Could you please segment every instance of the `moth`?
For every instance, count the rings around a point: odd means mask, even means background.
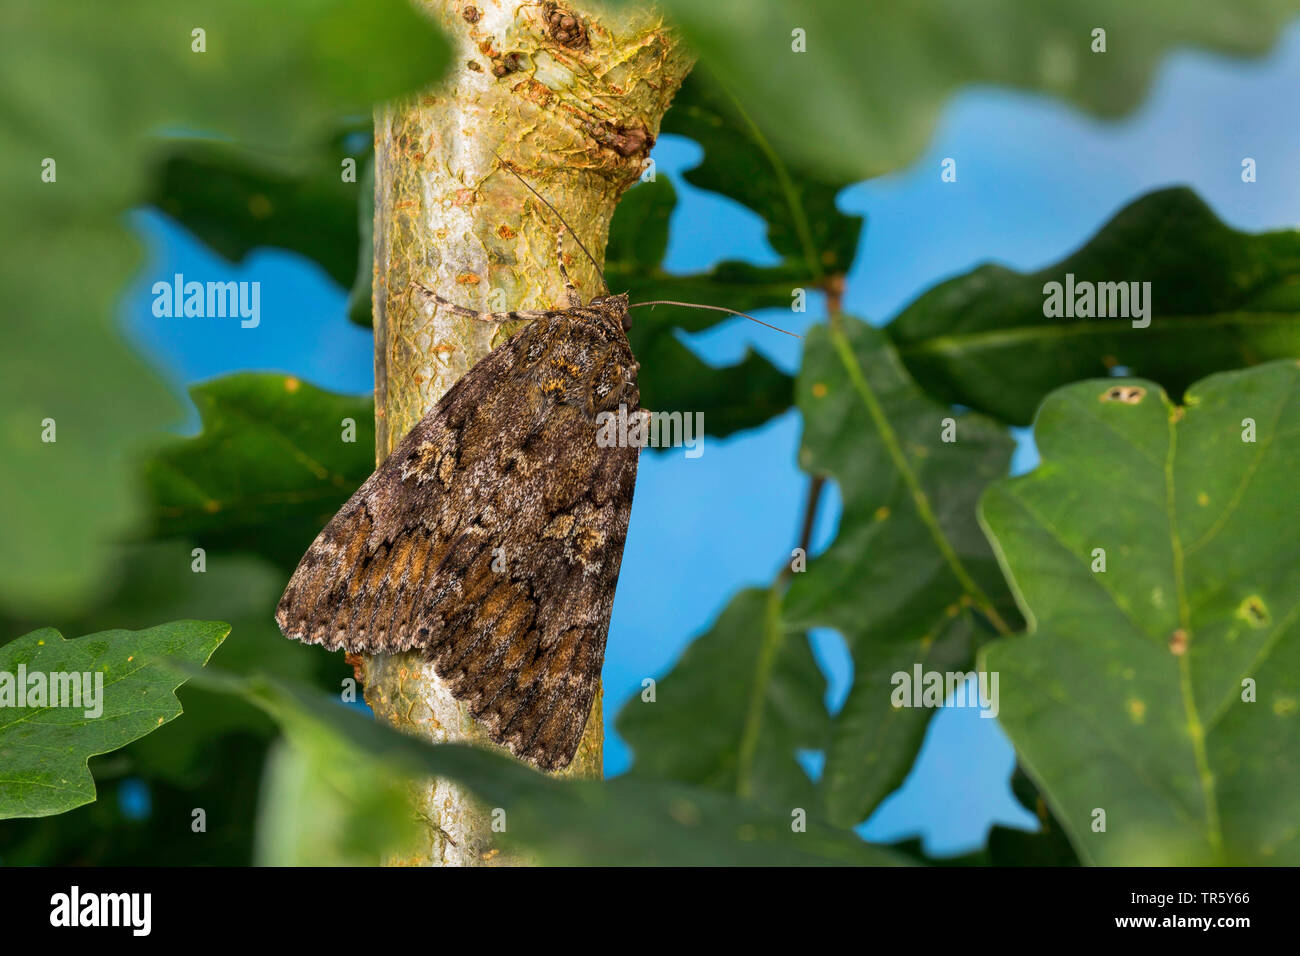
[[[600,294],[584,304],[564,268],[561,231],[557,239],[558,268],[566,293],[566,308],[488,313],[465,308],[416,283],[413,288],[457,315],[485,322],[529,321],[454,384],[323,529],[304,555],[279,602],[276,619],[286,638],[367,655],[420,649],[456,698],[485,726],[491,739],[546,771],[569,765],[581,739],[599,681],[633,497],[639,448],[599,445],[597,415],[626,406],[628,417],[641,413],[636,362],[627,337],[630,307],[687,304],[663,301],[630,304],[626,294]],[[555,209],[503,161],[506,167],[569,228]],[[569,233],[600,272],[595,260],[570,228]]]

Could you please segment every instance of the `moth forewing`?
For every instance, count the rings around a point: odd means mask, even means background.
[[[438,675],[499,743],[545,770],[567,767],[578,747],[598,685],[634,488],[638,448],[597,443],[598,415],[622,407],[639,414],[638,368],[626,338],[627,296],[599,296],[586,305],[529,314],[533,321],[459,379],[327,525],[301,560],[280,602],[276,617],[285,636],[355,653],[390,653],[417,648],[432,662]],[[525,313],[473,314],[491,322],[523,318]]]

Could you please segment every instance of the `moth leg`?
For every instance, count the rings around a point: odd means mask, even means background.
[[[564,232],[557,233],[556,252],[557,266],[564,283],[569,308],[580,308],[583,304],[581,297],[569,277],[563,259],[562,247]]]
[[[440,307],[460,316],[490,323],[498,323],[523,320],[530,321],[552,314],[544,310],[513,310],[493,313],[469,309],[454,303],[418,282],[413,282],[412,287],[423,295],[434,300]]]

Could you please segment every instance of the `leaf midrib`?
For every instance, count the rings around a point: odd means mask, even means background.
[[[1187,333],[1202,331],[1208,326],[1259,325],[1294,325],[1297,319],[1296,313],[1231,311],[1198,315],[1152,316],[1151,325],[1145,329],[1133,329],[1127,324],[1130,320],[1119,318],[1092,320],[1066,320],[1069,324],[1035,324],[929,337],[910,341],[894,341],[901,355],[944,354],[975,352],[1021,344],[1044,342],[1066,338],[1105,337],[1124,331],[1167,332],[1170,325],[1175,327],[1172,331]]]
[[[919,518],[925,526],[945,562],[969,598],[1001,635],[1009,635],[1011,631],[988,597],[970,575],[939,523],[924,489],[904,454],[896,432],[865,376],[851,344],[837,323],[832,321],[829,326],[829,334],[849,378],[867,410],[896,470],[909,490]]]
[[[723,80],[715,75],[715,79],[748,129],[752,140],[761,151],[773,170],[783,197],[790,212],[792,223],[804,253],[805,263],[813,279],[820,282],[824,274],[806,214],[788,170],[766,137]]]
[[[1185,647],[1177,659],[1180,691],[1204,806],[1206,837],[1215,856],[1221,859],[1223,851],[1221,826],[1218,812],[1215,779],[1209,764],[1204,728],[1198,714],[1192,680],[1189,647]],[[1178,421],[1186,415],[1183,409],[1171,405],[1166,408],[1168,435],[1167,450],[1163,469],[1166,488],[1166,508],[1179,626],[1188,645],[1196,638],[1191,629],[1190,610],[1187,594],[1183,547],[1178,523],[1174,466],[1177,454]]]
[[[763,634],[755,666],[755,674],[745,718],[742,726],[737,761],[736,793],[743,799],[752,798],[754,789],[754,763],[763,722],[763,717],[776,660],[785,636],[780,619],[780,594],[774,585],[766,596],[763,617]]]

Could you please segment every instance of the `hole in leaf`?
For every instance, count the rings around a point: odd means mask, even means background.
[[[1132,405],[1138,404],[1144,397],[1147,389],[1139,386],[1121,385],[1108,388],[1100,397],[1100,401],[1113,402],[1119,402]]]

